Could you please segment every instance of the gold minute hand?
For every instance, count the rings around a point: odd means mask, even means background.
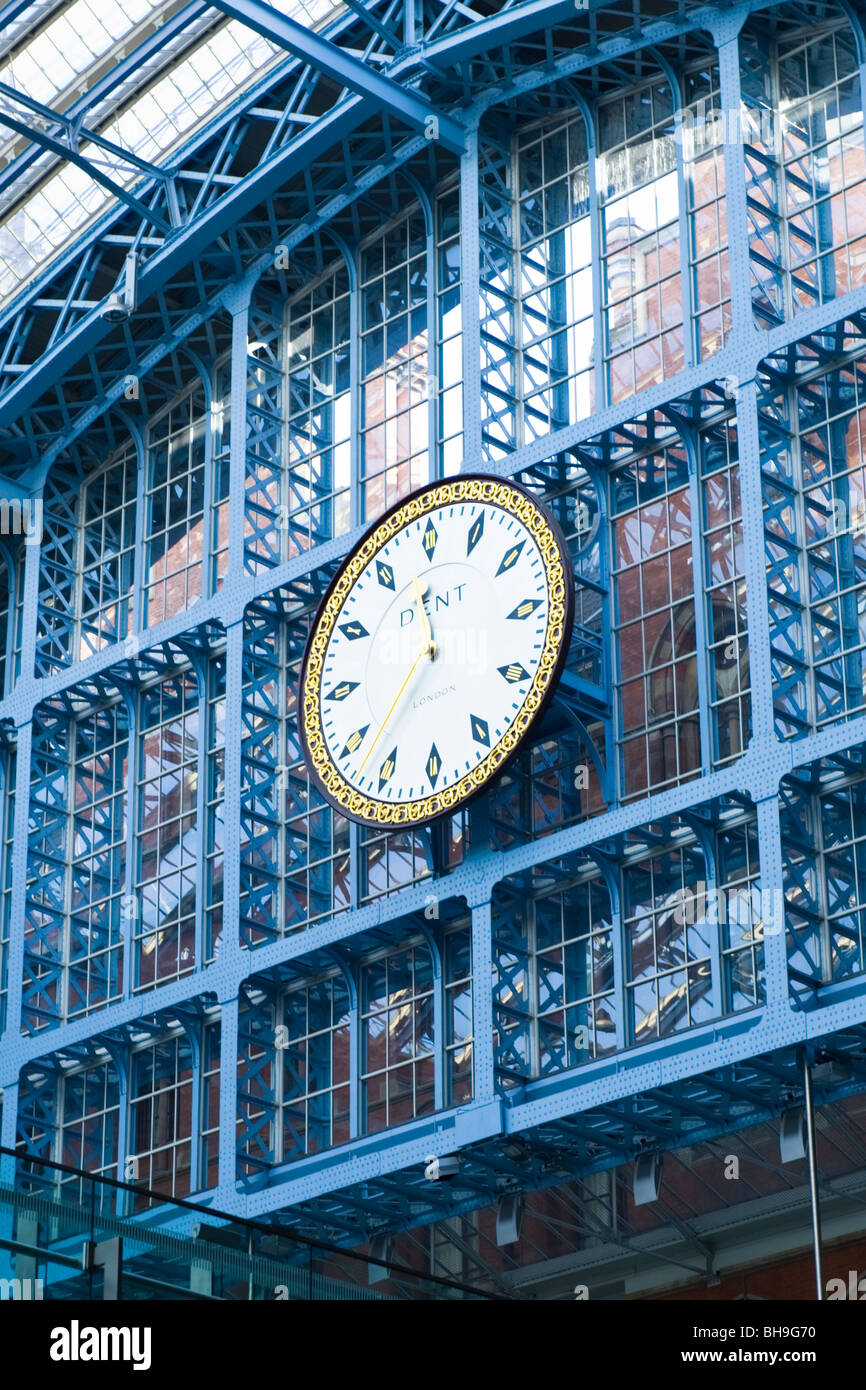
[[[430,648],[426,644],[420,650],[401,685],[372,742],[360,766],[358,776],[362,772],[380,738],[394,711],[419,662],[422,658],[430,656]]]

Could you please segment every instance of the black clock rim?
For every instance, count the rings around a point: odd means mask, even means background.
[[[574,567],[566,538],[558,521],[544,501],[521,484],[502,474],[473,472],[455,474],[424,484],[401,498],[372,522],[344,556],[318,605],[306,640],[298,685],[297,722],[299,740],[308,775],[331,808],[350,822],[386,833],[401,833],[424,828],[458,814],[485,795],[524,750],[528,741],[546,712],[555,693],[570,649],[573,632],[575,597]],[[529,500],[544,513],[555,539],[563,566],[565,582],[565,614],[563,624],[563,637],[558,657],[545,693],[517,745],[507,756],[488,780],[454,807],[446,808],[424,819],[402,821],[389,826],[374,818],[351,813],[331,794],[314,765],[307,740],[302,713],[304,689],[312,642],[320,616],[339,580],[354,556],[376,529],[413,499],[444,485],[459,480],[506,484]]]

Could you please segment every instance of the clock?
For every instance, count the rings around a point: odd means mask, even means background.
[[[310,772],[329,804],[357,823],[384,828],[421,824],[456,811],[486,788],[519,750],[552,694],[568,650],[573,620],[574,579],[566,543],[554,519],[540,501],[512,481],[484,475],[461,475],[419,488],[378,520],[346,559],[330,585],[312,627],[302,665],[299,699],[300,736]]]

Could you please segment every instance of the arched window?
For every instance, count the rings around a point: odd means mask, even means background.
[[[657,80],[639,89],[599,104],[598,116],[599,144],[599,197],[602,221],[602,274],[607,335],[606,350],[611,401],[619,401],[681,370],[684,364],[679,216],[678,153],[674,130],[674,102],[669,82]]]
[[[862,93],[855,42],[848,18],[838,6],[819,2],[811,4],[812,22],[804,22],[801,7],[751,17],[741,36],[740,45],[746,128],[744,133],[751,230],[753,309],[759,328],[771,326],[814,304],[826,302],[866,283],[866,150],[864,146]]]
[[[151,423],[147,436],[148,477],[146,499],[146,538],[144,573],[144,626],[151,627],[187,609],[208,592],[209,542],[205,513],[208,498],[207,479],[209,460],[209,422],[204,387],[199,383],[177,400]]]

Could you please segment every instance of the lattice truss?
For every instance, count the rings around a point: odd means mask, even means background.
[[[0,111],[12,157],[0,173],[0,258],[17,214],[66,163],[101,189],[89,212],[0,301],[0,982],[2,1143],[161,1187],[356,1244],[379,1232],[445,1221],[517,1190],[549,1187],[765,1120],[798,1100],[800,1048],[844,1061],[819,1100],[862,1089],[866,766],[866,430],[866,154],[861,87],[865,20],[859,4],[505,3],[385,0],[317,12],[299,35],[291,13],[248,1],[175,10],[68,107],[40,108],[0,77]],[[577,581],[575,634],[561,684],[535,740],[480,805],[436,827],[383,836],[348,824],[322,803],[304,768],[295,717],[300,663],[314,614],[341,558],[378,513],[417,484],[463,468],[511,475],[547,502],[569,540]],[[238,21],[259,55],[247,79],[150,162],[122,143],[126,106],[165,63]],[[450,1185],[424,1179],[428,1157],[458,1153],[462,1168]],[[11,52],[28,11],[12,3],[0,12]]]

